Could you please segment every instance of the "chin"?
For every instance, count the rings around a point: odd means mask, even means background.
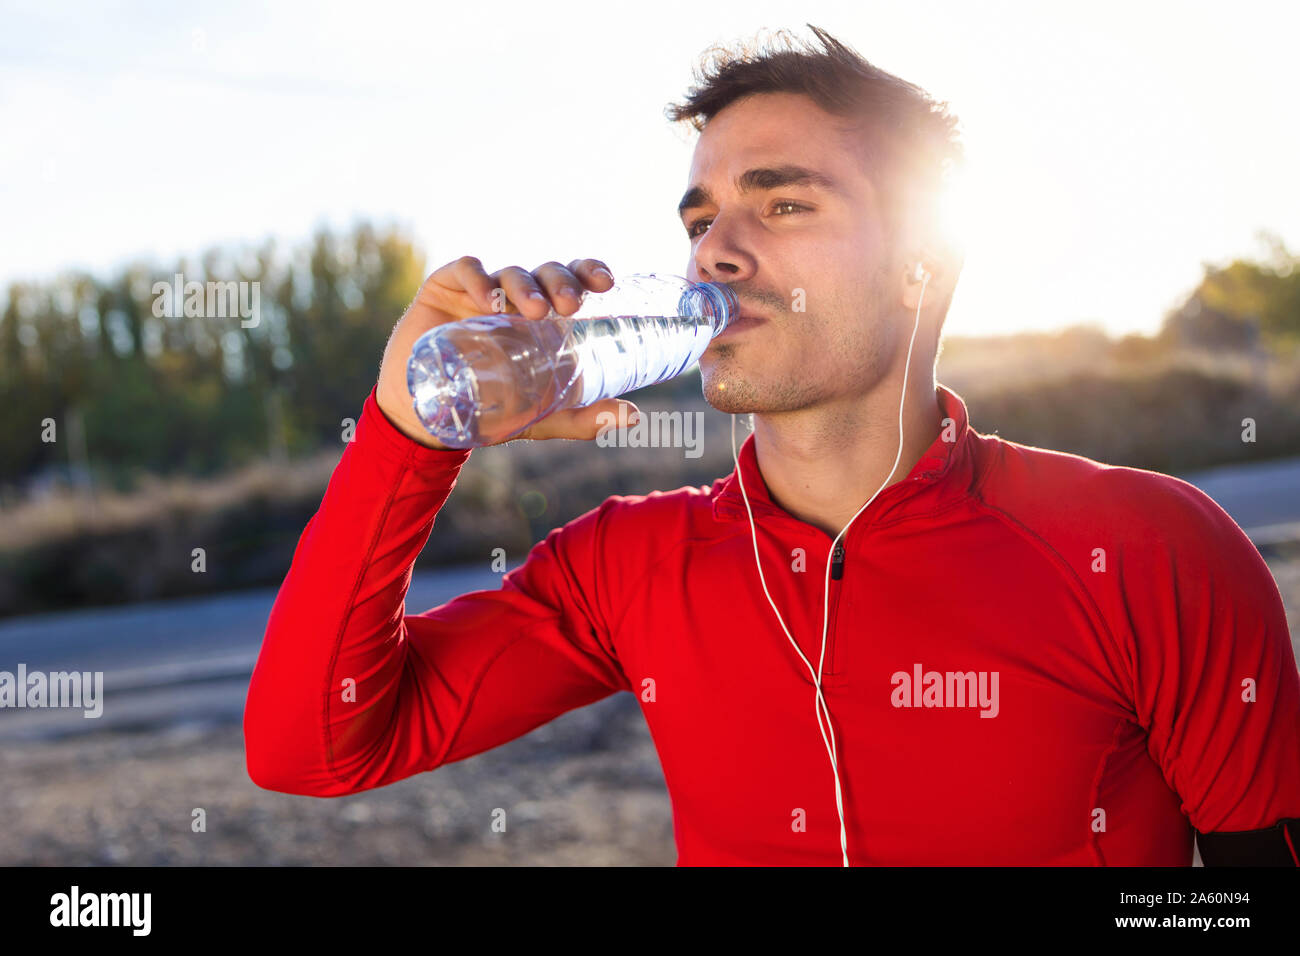
[[[716,370],[706,369],[702,362],[701,367],[702,394],[706,403],[716,410],[726,414],[745,414],[754,410],[754,398],[752,390],[744,380],[738,376],[721,373]]]

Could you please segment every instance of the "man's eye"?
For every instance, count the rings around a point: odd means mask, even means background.
[[[779,201],[771,207],[776,215],[788,215],[812,211],[809,207],[793,201]],[[689,238],[695,238],[702,233],[701,226],[707,226],[711,220],[705,219],[700,219],[691,224],[687,229]],[[787,212],[777,212],[786,208]]]
[[[774,211],[785,207],[790,207],[792,212],[804,212],[809,211],[808,207],[792,201],[780,201],[773,205]]]

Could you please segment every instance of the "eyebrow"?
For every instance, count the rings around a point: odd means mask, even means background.
[[[750,169],[741,174],[736,181],[737,190],[743,194],[758,190],[770,190],[788,186],[808,186],[843,195],[843,191],[836,182],[824,174],[812,169],[792,164]],[[678,205],[678,216],[682,216],[688,210],[715,202],[707,188],[698,185],[688,188]]]

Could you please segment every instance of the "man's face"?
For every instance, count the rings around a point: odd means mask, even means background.
[[[739,297],[742,315],[756,318],[715,338],[700,359],[704,398],[717,410],[734,413],[791,411],[870,391],[886,371],[898,343],[897,290],[875,192],[845,121],[821,110],[811,99],[793,93],[754,94],[729,106],[712,119],[701,134],[694,153],[681,217],[692,247],[687,278],[729,284]]]

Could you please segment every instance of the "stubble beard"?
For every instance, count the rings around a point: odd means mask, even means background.
[[[771,385],[758,386],[742,369],[737,347],[732,345],[720,345],[715,347],[709,371],[702,373],[702,390],[705,401],[716,410],[727,414],[770,413],[796,410],[805,407],[817,398],[818,387],[807,379],[797,380],[786,378]]]
[[[824,325],[815,321],[806,323],[823,341],[816,349],[806,346],[799,350],[800,359],[794,368],[787,364],[790,350],[784,349],[772,329],[773,341],[759,345],[751,341],[743,345],[726,343],[711,345],[707,372],[701,364],[702,396],[711,407],[726,414],[764,414],[796,411],[811,407],[831,394],[834,384],[846,375],[855,379],[859,388],[865,388],[885,375],[890,332],[882,326],[877,302],[871,301],[872,314],[860,318],[864,325],[858,335],[841,334],[837,336]],[[777,357],[782,366],[776,371],[780,378],[772,382],[756,381],[755,360],[746,361],[746,347],[751,357],[758,352]]]

